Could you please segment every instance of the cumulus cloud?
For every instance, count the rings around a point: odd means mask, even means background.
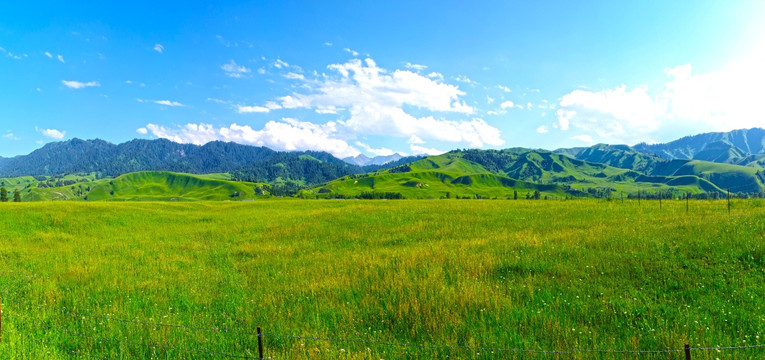
[[[163,53],[164,49],[164,46],[160,44],[155,44],[153,48],[153,50],[159,53]]]
[[[228,126],[218,127],[208,124],[196,124],[190,123],[180,127],[171,128],[155,124],[147,124],[145,128],[154,136],[180,143],[190,143],[200,145],[216,140],[234,142],[259,146],[265,146],[273,149],[286,151],[307,150],[326,151],[338,157],[356,156],[361,152],[343,140],[338,138],[334,135],[337,131],[336,122],[329,122],[325,124],[316,124],[289,118],[285,118],[279,121],[268,121],[261,130],[256,130],[248,125],[239,125],[235,123]]]
[[[323,74],[315,79],[305,80],[304,92],[297,92],[278,98],[278,103],[268,103],[264,106],[254,105],[242,105],[237,107],[238,113],[267,112],[277,109],[311,109],[320,114],[338,114],[337,130],[343,137],[351,139],[360,135],[382,135],[408,138],[415,136],[425,139],[467,144],[472,147],[495,146],[503,144],[500,131],[479,118],[465,119],[446,119],[435,113],[456,114],[460,117],[474,113],[474,109],[461,98],[466,94],[456,86],[443,83],[432,78],[407,70],[388,71],[380,67],[371,59],[362,60],[354,59],[346,63],[328,65],[331,75]]]
[[[62,139],[66,136],[66,131],[59,130],[55,129],[43,129],[35,127],[36,131],[40,132],[42,135],[48,138],[55,139]]]
[[[236,64],[235,60],[230,60],[230,62],[221,66],[221,68],[227,76],[234,78],[240,78],[251,72],[251,69],[241,65]]]
[[[136,129],[136,132],[142,135],[144,135],[148,134],[148,129],[144,127],[143,127]]]
[[[497,85],[497,88],[504,91],[505,92],[511,92],[511,90],[506,86],[501,85]]]
[[[500,105],[501,108],[504,109],[513,108],[515,104],[512,101],[508,100],[503,102]]]
[[[630,88],[624,85],[599,91],[575,90],[560,99],[555,126],[562,130],[574,129],[599,137],[599,141],[632,143],[650,140],[671,134],[670,138],[678,133],[714,131],[726,131],[734,129],[763,126],[761,105],[763,92],[762,85],[765,81],[765,51],[740,61],[721,71],[705,73],[694,73],[691,63],[664,69],[666,80],[660,90],[652,90],[645,86]]]
[[[346,52],[350,53],[354,57],[359,55],[360,54],[356,51],[349,48],[344,48],[343,50]]]
[[[44,55],[50,58],[51,58],[53,57],[51,53],[46,51],[45,53],[44,51]]]
[[[540,125],[536,130],[537,133],[543,134],[548,132],[549,130],[547,126],[545,125]]]
[[[86,82],[62,80],[62,84],[68,87],[69,88],[76,89],[80,89],[88,87],[100,87],[100,83],[95,81]]]

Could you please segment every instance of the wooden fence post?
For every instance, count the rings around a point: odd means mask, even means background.
[[[727,191],[727,202],[728,212],[730,216],[731,207],[730,204],[730,188],[728,188]]]
[[[257,328],[258,346],[259,360],[264,360],[263,349],[262,338],[261,327],[258,326]]]
[[[684,347],[685,355],[685,359],[687,360],[691,360],[690,346],[687,344],[686,343]]]

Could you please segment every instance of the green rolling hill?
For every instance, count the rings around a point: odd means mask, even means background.
[[[97,201],[102,200],[135,200],[158,201],[222,200],[243,200],[259,198],[268,195],[269,184],[255,183],[225,180],[230,176],[225,174],[195,175],[157,171],[148,171],[125,174],[112,179],[102,179],[56,187],[32,187],[22,190],[22,201],[77,200]]]
[[[574,196],[617,196],[617,193],[636,194],[640,192],[651,194],[662,192],[666,196],[679,196],[686,193],[722,192],[723,188],[714,182],[747,184],[747,191],[759,191],[760,183],[753,180],[754,169],[738,166],[695,161],[691,164],[678,164],[677,168],[664,167],[666,174],[647,174],[632,170],[579,160],[551,152],[522,149],[503,150],[476,150],[454,151],[438,156],[433,156],[389,170],[345,177],[320,185],[303,192],[301,196],[318,198],[380,196],[386,194],[397,194],[404,198],[436,198],[453,197],[512,198],[516,191],[520,198],[538,191],[541,196],[555,197]],[[728,178],[721,175],[730,171],[739,175]],[[724,170],[711,165],[726,165]]]

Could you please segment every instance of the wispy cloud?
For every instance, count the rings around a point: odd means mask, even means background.
[[[62,84],[69,88],[76,89],[80,89],[88,87],[99,87],[101,86],[99,82],[95,81],[86,82],[74,81],[62,80]]]
[[[343,50],[346,52],[350,53],[351,55],[355,57],[359,55],[359,52],[356,51],[349,48],[344,48]]]
[[[184,107],[185,105],[181,103],[175,101],[165,100],[156,100],[158,101],[154,101],[154,103],[161,105],[173,107]]]
[[[427,68],[427,65],[415,64],[407,62],[405,65],[406,68],[411,69],[417,71],[421,71]]]
[[[221,66],[221,68],[227,76],[234,78],[240,78],[251,72],[252,70],[242,65],[238,65],[233,59],[230,62]]]
[[[58,61],[62,62],[60,63],[65,63],[64,59],[62,55],[58,54],[57,57]]]
[[[159,53],[163,53],[164,49],[165,49],[163,45],[157,43],[157,44],[154,45],[153,50]]]

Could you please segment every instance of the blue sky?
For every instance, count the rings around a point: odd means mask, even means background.
[[[0,156],[24,155],[48,142],[75,138],[100,138],[117,144],[135,138],[161,138],[200,144],[214,139],[266,146],[279,150],[324,150],[337,156],[436,153],[456,148],[502,148],[518,146],[549,149],[598,143],[628,143],[666,141],[695,133],[765,125],[762,112],[765,53],[765,3],[760,1],[582,2],[514,1],[488,2],[224,2],[188,2],[168,3],[135,1],[125,5],[81,2],[0,3]]]

